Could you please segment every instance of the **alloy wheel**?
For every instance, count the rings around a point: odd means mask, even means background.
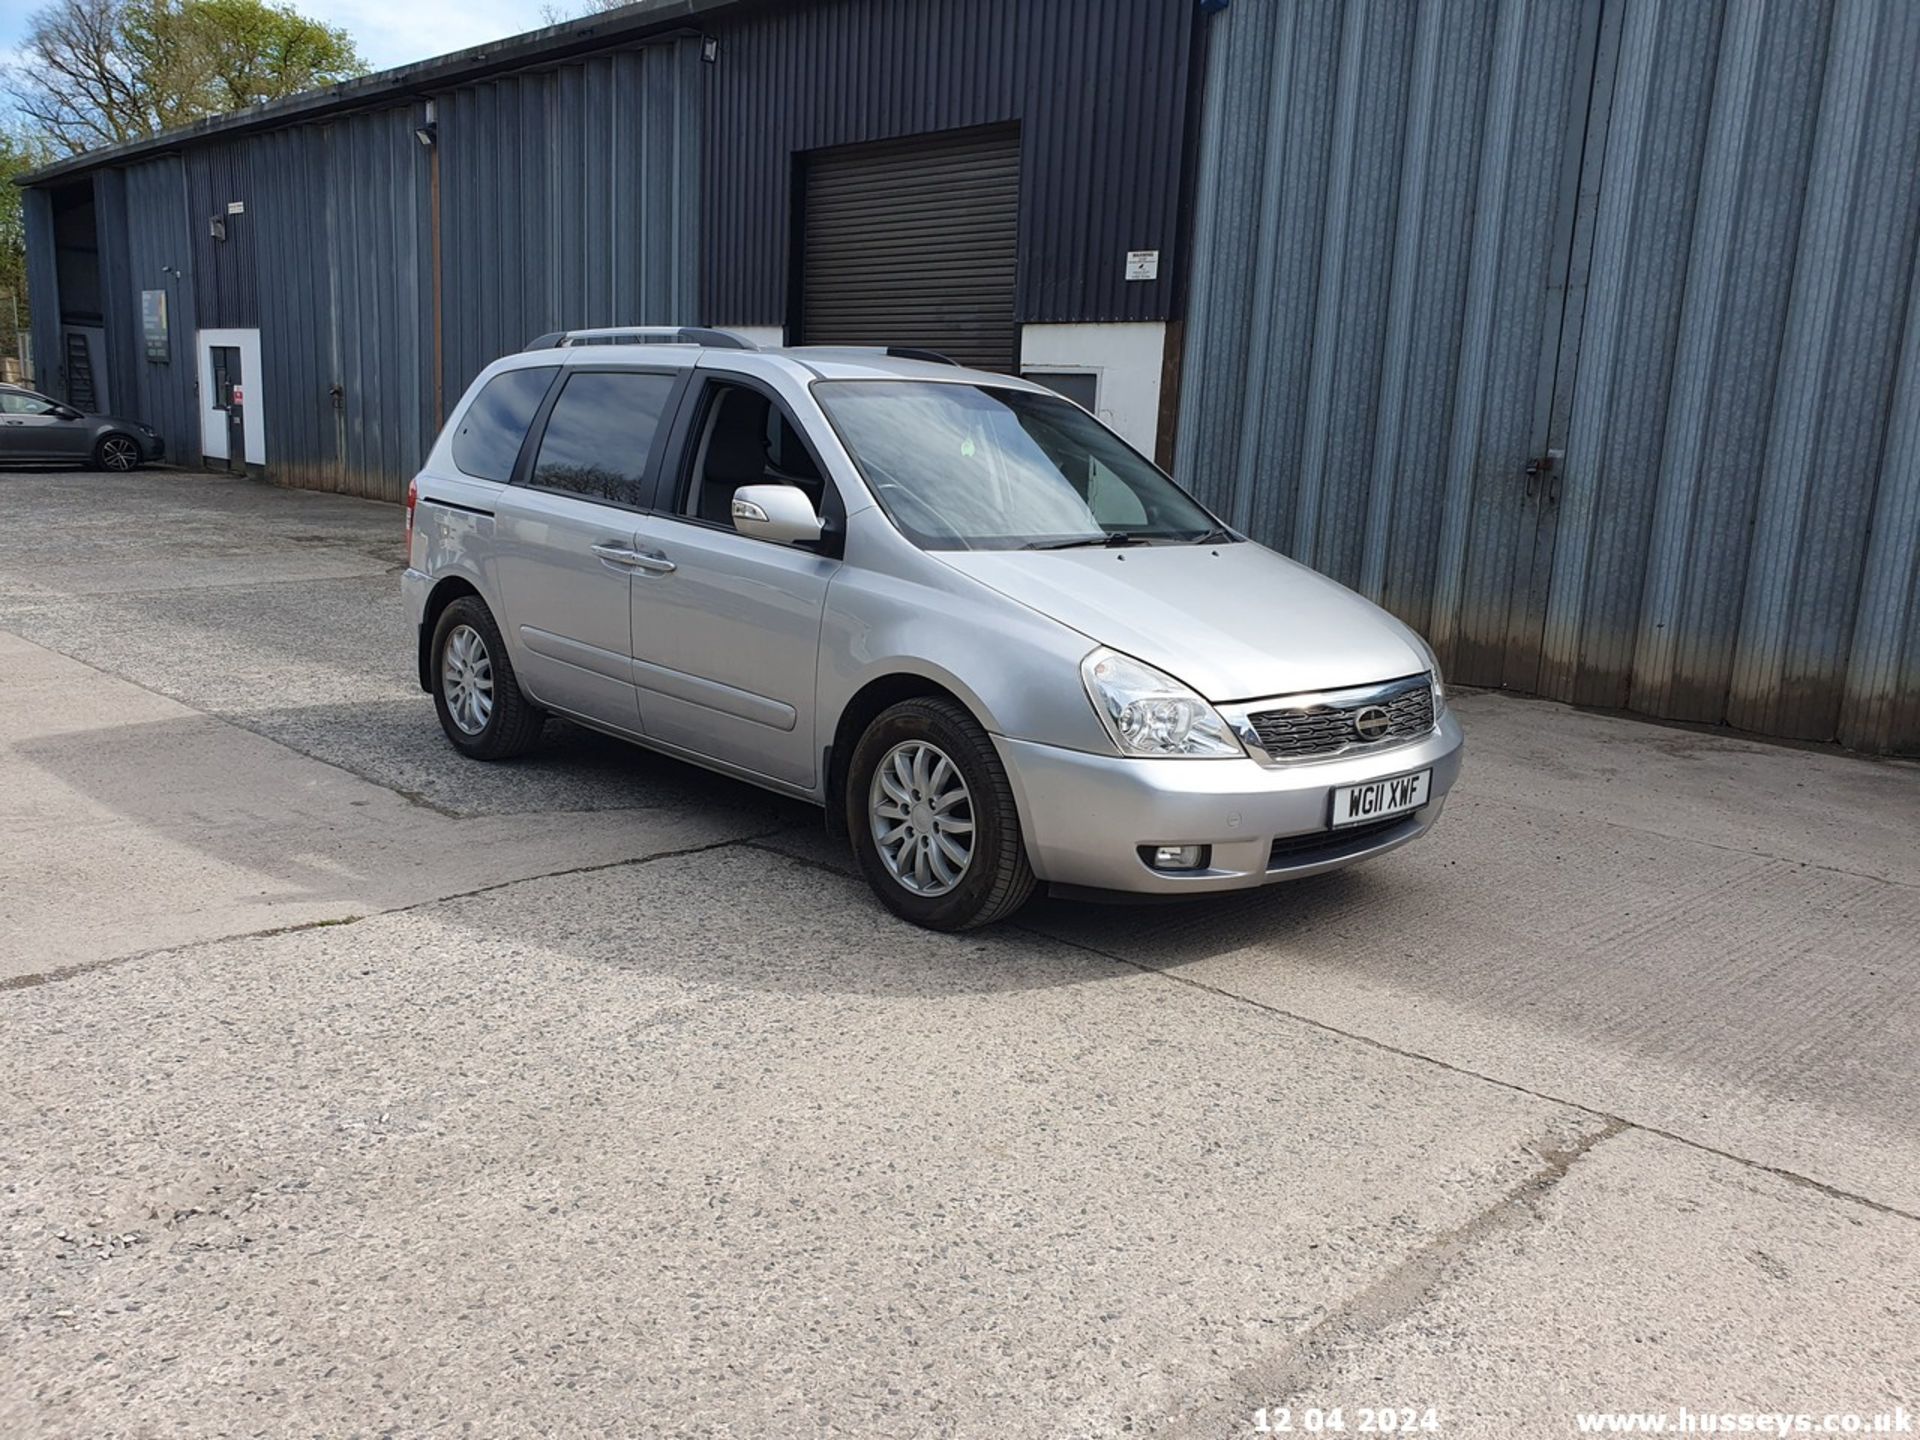
[[[494,702],[492,663],[485,639],[470,625],[455,626],[448,634],[443,651],[441,671],[443,692],[449,714],[463,735],[478,735],[485,730],[493,712]]]
[[[132,470],[139,461],[139,449],[131,440],[117,436],[112,436],[103,441],[100,448],[102,463],[106,469],[123,472]]]
[[[929,897],[944,895],[961,883],[972,861],[974,842],[973,800],[959,769],[942,750],[923,740],[908,740],[893,747],[876,766],[869,789],[869,820],[877,851],[888,873],[907,891]]]

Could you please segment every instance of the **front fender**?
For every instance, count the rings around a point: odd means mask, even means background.
[[[902,558],[896,550],[886,565],[847,563],[833,578],[822,630],[818,690],[822,735],[833,735],[850,700],[870,683],[893,674],[923,678],[954,693],[991,734],[1073,749],[1111,754],[1112,746],[1085,692],[1079,663],[1095,644],[1083,634],[1010,599],[916,551]],[[849,560],[860,550],[858,523],[887,524],[875,511],[856,516],[849,538]]]

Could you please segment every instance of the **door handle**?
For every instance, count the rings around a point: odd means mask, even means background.
[[[613,564],[627,566],[634,566],[640,558],[637,552],[628,547],[610,543],[602,543],[591,546],[592,551],[600,560]]]
[[[1547,499],[1551,502],[1558,499],[1558,474],[1565,452],[1559,449],[1548,449],[1544,455],[1530,461],[1523,470],[1526,479],[1525,494],[1529,499],[1534,496],[1537,484],[1544,480],[1548,488]]]
[[[632,562],[637,568],[652,574],[667,574],[676,570],[676,564],[659,553],[642,553],[636,552]]]

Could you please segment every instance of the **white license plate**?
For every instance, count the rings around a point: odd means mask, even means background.
[[[1368,822],[1417,809],[1428,802],[1432,769],[1334,789],[1332,803],[1332,824],[1334,828]]]

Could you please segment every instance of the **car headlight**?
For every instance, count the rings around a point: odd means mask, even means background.
[[[1243,757],[1247,753],[1214,708],[1188,686],[1150,666],[1103,647],[1090,653],[1082,662],[1082,676],[1090,698],[1121,754],[1160,757],[1224,758]]]
[[[1434,711],[1435,723],[1446,713],[1447,699],[1444,678],[1441,666],[1434,651],[1423,639],[1416,638],[1419,642],[1419,648],[1426,661],[1426,667],[1430,676]]]

